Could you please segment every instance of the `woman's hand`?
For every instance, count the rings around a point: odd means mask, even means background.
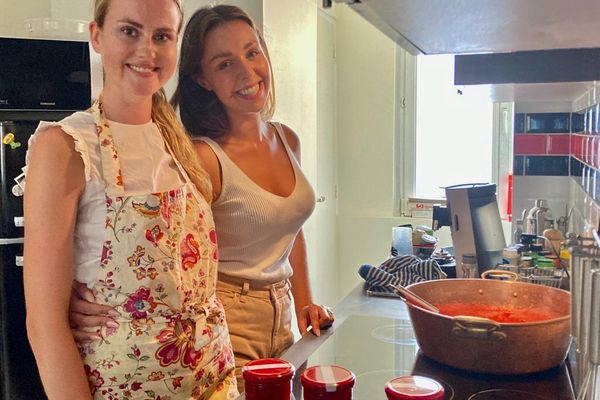
[[[297,317],[299,330],[302,335],[307,332],[308,327],[311,326],[313,334],[320,337],[320,330],[330,327],[334,321],[334,316],[332,310],[327,306],[316,304],[309,304],[304,306]]]
[[[97,304],[93,292],[84,284],[74,281],[71,292],[69,312],[69,321],[74,339],[78,342],[83,342],[97,340],[101,339],[100,331],[103,326],[110,328],[117,328],[120,324],[115,320],[119,317],[119,313],[110,306]],[[88,328],[88,330],[84,330],[80,328]]]

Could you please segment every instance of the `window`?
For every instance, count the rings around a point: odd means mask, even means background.
[[[444,198],[443,187],[455,184],[474,182],[492,182],[493,124],[493,104],[488,94],[479,86],[458,87],[454,86],[454,57],[451,55],[417,56],[416,91],[415,183],[413,197],[422,198]]]

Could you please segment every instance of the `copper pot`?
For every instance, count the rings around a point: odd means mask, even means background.
[[[438,362],[458,368],[476,372],[496,374],[524,374],[542,371],[558,365],[566,358],[571,339],[570,332],[570,292],[550,287],[521,282],[479,279],[448,279],[422,282],[410,285],[408,289],[435,305],[454,303],[489,305],[507,307],[532,307],[552,313],[556,318],[539,322],[523,323],[500,323],[483,318],[457,316],[453,317],[433,312],[408,304],[408,308],[418,345],[423,353]]]

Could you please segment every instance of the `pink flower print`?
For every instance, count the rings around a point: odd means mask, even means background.
[[[146,234],[145,235],[146,239],[152,243],[156,246],[158,246],[158,243],[164,235],[164,234],[161,229],[158,225],[155,225],[152,229],[146,230]]]
[[[157,305],[152,296],[150,296],[150,290],[144,287],[140,287],[134,294],[130,296],[126,302],[123,307],[125,311],[129,312],[132,318],[137,319],[146,318],[148,314],[154,312]]]
[[[183,320],[170,323],[167,328],[161,331],[156,339],[162,344],[156,352],[155,356],[159,361],[160,365],[164,367],[180,362],[183,367],[193,369],[203,357],[202,349],[198,351],[194,349],[195,335],[195,323],[190,320]]]
[[[104,384],[104,380],[101,376],[99,371],[96,369],[92,370],[90,366],[86,364],[84,367],[85,372],[88,378],[88,381],[91,392],[92,395],[96,393],[99,388]]]
[[[107,138],[105,138],[104,140],[103,138],[101,145],[103,146],[107,146],[111,145],[111,141]]]
[[[112,241],[108,240],[103,245],[100,263],[105,266],[112,258],[112,254],[113,254],[111,242]]]
[[[199,246],[193,235],[194,234],[189,233],[181,244],[180,249],[181,253],[182,267],[184,271],[186,271],[194,267],[198,260],[199,250]]]
[[[211,228],[209,232],[209,237],[210,241],[214,244],[214,250],[212,256],[213,260],[218,260],[218,251],[217,240],[217,236],[216,232],[214,228]]]

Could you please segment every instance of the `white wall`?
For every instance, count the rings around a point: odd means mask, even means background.
[[[337,40],[338,90],[337,94],[338,130],[338,203],[339,267],[340,295],[344,295],[362,281],[357,272],[361,264],[377,265],[389,256],[390,251],[392,227],[404,223],[431,225],[432,220],[402,218],[396,216],[394,171],[396,162],[395,141],[402,138],[395,138],[395,91],[398,84],[395,80],[396,72],[396,52],[403,51],[392,41],[368,23],[359,15],[347,6],[334,7],[337,24]],[[445,228],[439,232],[444,243],[450,244],[449,231]]]

